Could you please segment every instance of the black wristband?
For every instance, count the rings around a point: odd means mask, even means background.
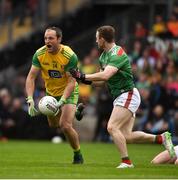
[[[80,77],[81,81],[85,81],[85,74],[81,73],[81,79]]]
[[[92,83],[92,81],[86,80],[85,80],[80,81],[84,84],[89,85],[93,84]]]

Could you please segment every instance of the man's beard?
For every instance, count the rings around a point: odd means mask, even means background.
[[[104,47],[104,42],[103,44],[99,46],[98,44],[98,49],[101,51],[103,51],[105,46]]]

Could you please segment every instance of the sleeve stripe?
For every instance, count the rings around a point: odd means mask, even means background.
[[[73,55],[64,50],[63,53],[70,57]]]
[[[72,55],[70,53],[65,50],[64,49],[64,53],[69,54],[67,55]]]
[[[68,53],[64,52],[63,55],[67,56],[69,59],[73,56],[72,55]]]
[[[68,59],[70,59],[72,57],[65,54],[62,55]]]

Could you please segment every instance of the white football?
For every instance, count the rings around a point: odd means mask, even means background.
[[[58,113],[59,109],[58,106],[58,102],[54,97],[50,96],[45,96],[42,98],[41,99],[38,104],[39,111],[43,114],[47,116],[54,116]]]

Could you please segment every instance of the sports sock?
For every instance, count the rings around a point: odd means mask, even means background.
[[[164,143],[163,142],[163,138],[162,135],[156,135],[155,139],[155,143],[160,144]]]
[[[81,154],[81,153],[80,149],[76,149],[78,150],[74,150],[74,154],[77,155]]]
[[[132,163],[130,159],[128,158],[130,157],[123,157],[122,159],[122,163],[125,163],[131,165]]]

